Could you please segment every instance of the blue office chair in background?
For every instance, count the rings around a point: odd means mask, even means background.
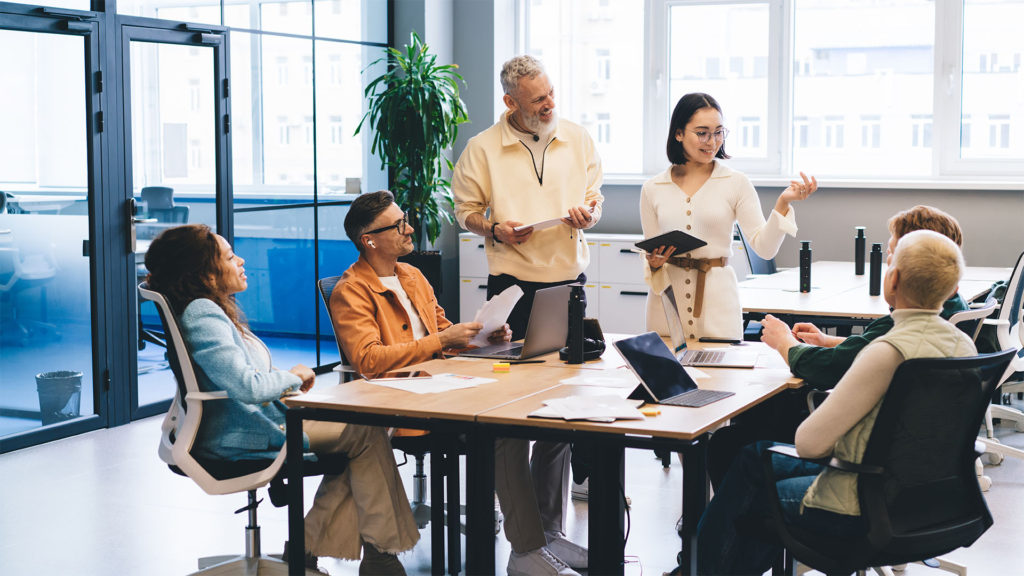
[[[189,212],[189,207],[185,205],[176,205],[173,200],[173,188],[161,186],[149,186],[141,189],[141,200],[146,203],[148,216],[162,223],[170,223],[183,224],[188,222]]]

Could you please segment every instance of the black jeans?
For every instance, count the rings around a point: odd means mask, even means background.
[[[525,292],[513,309],[508,318],[508,323],[513,333],[512,340],[518,340],[524,338],[526,333],[527,325],[532,307],[535,292],[540,289],[556,286],[575,283],[586,284],[586,273],[581,273],[577,278],[548,283],[523,281],[507,274],[488,276],[487,295],[487,300],[516,284]],[[587,300],[584,293],[584,306]]]

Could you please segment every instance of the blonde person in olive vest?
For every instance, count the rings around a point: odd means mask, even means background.
[[[951,239],[930,230],[917,230],[900,238],[884,280],[884,298],[893,308],[894,328],[865,347],[827,399],[797,430],[795,448],[802,457],[820,458],[832,455],[856,463],[861,461],[880,406],[898,365],[912,358],[964,357],[977,354],[970,337],[939,316],[944,300],[957,288],[964,266],[960,250]],[[760,454],[773,443],[761,442],[745,447],[733,462],[698,526],[698,573],[719,575],[762,574],[768,569],[779,548],[736,530],[736,519],[750,515],[768,515],[769,494],[765,490]],[[786,518],[803,528],[837,536],[856,534],[867,529],[860,516],[856,475],[789,458],[777,457],[773,460],[779,498]]]

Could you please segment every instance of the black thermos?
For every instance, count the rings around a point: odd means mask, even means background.
[[[869,295],[876,296],[881,294],[881,278],[882,256],[881,243],[873,243],[870,257]]]
[[[855,264],[855,275],[863,275],[865,271],[866,241],[865,234],[865,227],[861,226],[857,226],[855,229],[857,233],[855,240],[855,256],[854,260]]]
[[[799,257],[800,275],[800,283],[799,290],[803,293],[807,293],[811,291],[811,252],[810,241],[802,241]]]
[[[572,364],[582,364],[584,360],[584,318],[585,314],[584,287],[579,284],[572,284],[571,288],[568,306],[568,322],[569,330],[567,346],[568,350],[567,363]]]

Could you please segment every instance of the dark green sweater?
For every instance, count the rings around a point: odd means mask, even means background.
[[[807,384],[815,389],[824,390],[833,388],[849,368],[857,355],[868,343],[885,334],[894,326],[891,314],[877,319],[868,325],[861,334],[848,337],[840,344],[832,348],[800,344],[789,349],[788,357],[791,373],[805,380]],[[966,303],[958,294],[945,302],[940,315],[946,319],[958,312],[969,309]]]

